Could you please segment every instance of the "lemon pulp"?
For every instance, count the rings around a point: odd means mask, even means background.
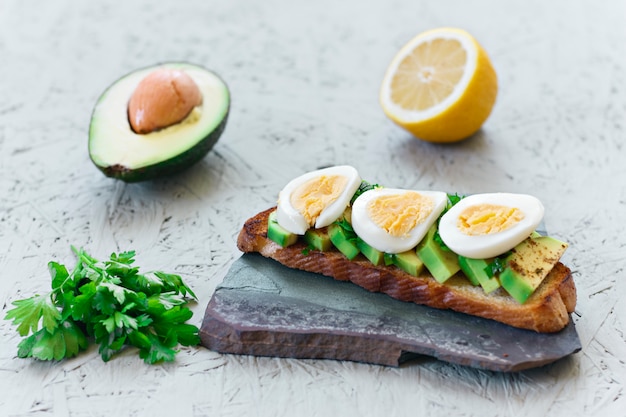
[[[495,71],[485,51],[469,33],[458,29],[442,28],[423,33],[415,37],[398,52],[387,69],[380,91],[380,102],[388,117],[420,139],[435,142],[449,142],[461,140],[476,132],[483,124],[491,112],[497,95],[497,79]]]

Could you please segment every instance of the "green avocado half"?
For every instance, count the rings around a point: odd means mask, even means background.
[[[187,63],[164,63],[135,71],[121,78],[108,88],[99,98],[93,111],[89,131],[89,154],[92,161],[106,176],[129,182],[144,181],[173,174],[189,167],[203,158],[213,147],[225,129],[230,107],[230,92],[224,81],[215,73],[199,66]],[[150,73],[161,68],[172,68],[184,70],[195,82],[202,93],[203,101],[201,105],[194,108],[190,114],[181,122],[163,129],[146,134],[138,134],[133,131],[128,120],[128,102],[140,81]]]

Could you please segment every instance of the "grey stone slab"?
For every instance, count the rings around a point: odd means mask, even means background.
[[[200,332],[203,345],[217,352],[266,356],[347,360],[385,365],[396,366],[422,355],[426,355],[445,361],[482,369],[509,372],[542,366],[579,351],[582,347],[572,321],[563,331],[553,334],[543,334],[515,328],[493,321],[445,310],[440,310],[395,300],[383,294],[369,292],[349,282],[341,282],[319,275],[287,268],[276,262],[256,254],[245,254],[234,263],[208,303]]]

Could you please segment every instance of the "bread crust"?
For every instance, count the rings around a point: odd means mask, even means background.
[[[350,281],[372,292],[381,292],[399,300],[425,305],[440,309],[450,309],[458,312],[495,320],[516,327],[543,333],[557,332],[567,325],[576,303],[576,288],[569,268],[558,262],[542,283],[523,305],[518,303],[501,288],[487,295],[480,286],[474,286],[459,272],[443,284],[439,283],[427,272],[417,277],[408,274],[395,266],[374,266],[362,254],[350,261],[337,250],[326,251],[308,250],[306,244],[300,241],[293,245],[284,248],[267,238],[268,215],[276,209],[272,207],[255,215],[246,221],[238,236],[237,245],[242,252],[257,252],[264,256],[275,260],[288,267],[325,275],[341,281]]]

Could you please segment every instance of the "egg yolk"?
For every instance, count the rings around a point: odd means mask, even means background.
[[[323,175],[309,180],[295,189],[290,198],[291,205],[302,214],[309,226],[313,226],[322,211],[336,200],[341,194],[349,181],[345,176],[335,175],[329,176]]]
[[[367,207],[369,217],[374,223],[383,229],[390,235],[396,237],[402,237],[408,235],[411,230],[428,218],[434,207],[434,201],[429,197],[416,192],[411,191],[402,194],[382,196],[372,200]]]
[[[524,213],[519,208],[488,204],[482,204],[469,207],[460,214],[458,219],[457,226],[459,230],[466,234],[471,236],[492,234],[504,231],[510,228],[521,221],[524,217]]]

